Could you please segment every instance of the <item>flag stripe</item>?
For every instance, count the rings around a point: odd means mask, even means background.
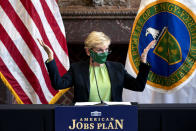
[[[2,44],[0,40],[0,53],[2,60],[3,62],[4,60],[5,65],[6,66],[1,68],[7,68],[11,73],[19,84],[31,101],[31,102],[36,103],[36,102],[40,103],[40,101],[37,95],[34,90],[31,86],[30,84],[25,77],[10,55],[3,43]],[[29,87],[28,89],[25,87]],[[15,86],[14,89],[15,91]],[[0,36],[2,36],[1,34]],[[7,79],[9,79],[8,77]],[[3,64],[2,65],[3,67]]]
[[[43,62],[42,63],[42,59],[43,58],[39,57],[42,56],[39,50],[38,49],[36,44],[29,32],[25,26],[16,13],[9,3],[8,1],[6,4],[3,4],[8,6],[5,6],[7,11],[8,10],[12,12],[8,14],[11,16],[8,16],[17,29],[20,34],[22,38],[20,39],[24,39],[25,42],[31,50],[31,51],[33,54],[35,58],[36,59],[37,59],[40,66],[42,70],[43,71],[39,71],[44,73],[42,74],[45,74],[45,77],[43,77],[48,79],[48,82],[49,80],[49,77],[47,76],[47,72],[45,68],[44,68],[45,66]],[[34,90],[38,91],[41,90],[41,95],[43,95],[43,92],[48,92],[46,93],[44,94],[47,96],[42,96],[42,97],[47,99],[48,100],[52,98],[50,97],[54,97],[50,95],[51,93],[47,91],[49,90],[48,89],[45,84],[46,84],[45,81],[41,82],[36,84],[40,84],[38,85],[34,84],[33,88],[39,88]],[[48,83],[47,82],[48,86],[48,87],[52,85],[50,83],[49,81]],[[43,79],[37,79],[41,77],[35,77],[38,81]],[[28,64],[31,66],[30,64],[35,64],[33,63]],[[36,71],[37,70],[33,71],[36,72]],[[32,75],[35,76],[35,74]],[[44,90],[42,92],[42,89]],[[54,88],[53,91],[55,91]],[[40,56],[39,55],[37,54],[40,54]],[[36,67],[39,67],[39,65],[38,66]],[[30,75],[29,77],[31,77]],[[42,88],[41,87],[42,84]],[[51,88],[52,90],[52,87]]]
[[[57,91],[53,89],[50,80],[48,73],[45,66],[44,62],[48,57],[45,51],[41,46],[37,40],[37,38],[42,40],[53,50],[55,59],[60,73],[62,76],[68,70],[69,66],[69,62],[65,36],[65,31],[60,13],[56,1],[52,0],[45,2],[38,0],[33,1],[17,0],[10,0],[8,1],[0,1],[0,52],[0,76],[4,83],[8,87],[19,103],[24,104],[33,104],[39,103],[46,104],[55,102],[53,98],[56,98],[56,96],[62,95],[61,91]],[[53,21],[53,25],[47,18],[51,17]]]
[[[14,91],[20,96],[22,101],[27,104],[32,104],[31,100],[29,98],[25,93],[19,84],[13,76],[9,71],[7,67],[5,65],[1,58],[0,59],[0,63],[1,63],[0,67],[1,73],[3,73],[6,78],[9,78],[7,79],[10,84],[14,86],[12,87],[15,87],[15,90]]]
[[[37,61],[33,56],[30,50],[27,46],[25,42],[24,42],[22,38],[15,28],[11,21],[10,20],[7,15],[6,16],[4,12],[1,7],[0,9],[1,13],[2,11],[4,15],[3,19],[5,20],[1,22],[4,28],[9,35],[12,40],[16,46],[21,55],[23,56],[25,60],[28,64],[29,66],[40,82],[40,85],[42,85],[43,90],[47,97],[47,99],[51,99],[53,97],[49,91],[48,90],[46,86],[45,81],[43,81],[43,75],[42,75],[40,67]],[[7,45],[9,45],[9,43],[4,43]],[[41,73],[36,73],[39,72]],[[32,57],[29,57],[30,56]]]
[[[69,62],[68,57],[66,53],[61,46],[56,37],[54,32],[48,22],[45,15],[44,16],[44,11],[41,4],[39,4],[34,1],[32,1],[33,4],[37,11],[38,9],[40,10],[36,13],[38,13],[42,21],[46,23],[43,23],[44,28],[47,29],[47,34],[48,38],[51,42],[51,45],[54,50],[54,52],[57,56],[59,60],[68,71],[69,66]],[[58,66],[62,66],[58,64],[58,63],[57,61],[57,66],[61,75],[63,75],[65,72]],[[60,32],[62,30],[58,30],[58,28],[56,27],[54,29]],[[65,47],[66,45],[66,41],[65,41],[64,45]],[[63,20],[59,21],[59,22],[63,22],[61,21]]]
[[[47,103],[47,101],[41,89],[41,87],[39,83],[37,78],[31,70],[21,54],[18,51],[18,50],[13,42],[9,37],[7,33],[2,26],[1,24],[0,27],[1,32],[3,32],[1,38],[3,43],[9,43],[9,45],[5,45],[8,50],[12,53],[11,55],[15,61],[18,65],[21,70],[31,84],[34,88],[37,93],[40,94],[40,99],[43,103]],[[24,27],[24,26],[21,22],[17,15],[14,11],[10,4],[5,2],[2,6],[2,7],[7,14],[10,19],[15,25],[15,26],[18,30],[21,35],[24,36],[23,39],[28,39],[25,41],[32,41],[34,40],[29,40],[30,36],[28,37],[26,37],[29,33]],[[14,52],[12,51],[13,49],[14,51]],[[15,57],[16,55],[17,57],[17,58]],[[32,75],[29,75],[30,74]]]
[[[41,34],[44,33],[44,30],[40,30],[43,28],[39,27],[42,25],[44,29],[46,29],[48,33],[47,32],[47,37],[46,37],[42,35],[42,37],[44,41],[49,47],[54,49],[54,53],[57,66],[61,75],[62,75],[66,72],[69,67],[69,62],[68,57],[66,53],[59,44],[59,42],[58,42],[54,33],[51,28],[51,27],[47,21],[47,20],[43,14],[44,14],[44,13],[41,7],[41,3],[40,5],[34,1],[32,1],[32,3],[36,9],[35,10],[38,10],[39,5],[40,6],[39,11],[34,14],[34,10],[33,12],[33,15],[36,15],[36,18],[40,18],[38,19],[32,18],[35,20],[33,21],[38,21],[37,24],[36,24],[39,29],[39,30]],[[47,41],[49,38],[50,43]],[[41,24],[42,23],[41,20],[45,23]],[[66,43],[63,44],[66,45]],[[45,39],[46,38],[48,39]]]
[[[60,45],[61,46],[57,48],[63,48],[61,49],[65,51],[65,55],[68,56],[67,44],[65,44],[66,42],[64,34],[62,33],[57,23],[57,22],[49,8],[46,2],[45,1],[41,1],[42,6],[43,10],[43,11],[48,22],[48,23],[52,29],[52,33],[53,31],[55,35],[54,37],[57,39],[56,43],[57,41]],[[68,70],[68,63],[66,59],[60,59],[60,60],[65,67],[67,67]]]
[[[27,2],[23,0],[21,0],[22,3],[25,8],[26,9],[33,20],[37,27],[37,28],[41,34],[40,34],[45,42],[46,43],[48,43],[48,45],[52,50],[51,44],[50,46],[50,42],[47,37],[45,31],[43,27],[43,25],[38,14],[33,5],[30,1]],[[48,87],[48,88],[53,95],[54,95],[58,92],[56,91],[51,87],[53,86],[49,86],[50,84],[49,77],[47,73],[42,74],[44,75],[44,78],[48,78],[46,80]],[[60,64],[62,66],[59,66],[60,69],[64,69],[62,72],[66,72],[66,69],[65,71],[64,67]],[[56,61],[58,63],[60,63],[59,61],[57,58]],[[28,27],[27,28],[28,30]]]
[[[66,41],[64,36],[61,31],[53,15],[52,14],[52,13],[49,8],[45,1],[41,0],[40,1],[40,2],[42,5],[42,7],[44,11],[46,17],[48,21],[48,22],[52,28],[53,31],[56,37],[62,48],[63,48],[67,55],[68,55],[68,51],[66,46],[65,45]]]
[[[20,2],[21,1],[14,0],[10,0],[10,1],[13,6],[13,9],[14,7],[16,13],[22,11],[22,17],[19,13],[18,15],[23,22],[26,27],[25,27],[29,32],[31,35],[32,36],[36,36],[33,34],[35,34],[34,30],[38,29],[37,28],[33,22],[31,18],[28,14],[24,7],[23,6]],[[47,95],[46,97],[47,99],[51,99],[52,96],[46,94],[52,94],[53,96],[58,92],[54,90],[51,85],[49,76],[48,76],[47,72],[44,67],[43,64],[44,66],[43,62],[39,61],[42,63],[40,64],[42,68],[40,69],[43,71],[39,71],[43,73],[35,74],[38,75],[37,77],[40,81],[41,80],[43,79],[39,79],[41,77],[42,77],[46,80],[41,82],[40,82],[42,86],[44,92],[46,92],[45,94]],[[36,66],[32,66],[35,67],[41,67],[38,65]],[[28,64],[31,66],[31,65],[30,61]],[[48,89],[51,92],[49,93],[48,93]],[[28,43],[28,45],[31,45],[31,43]],[[39,74],[42,75],[39,78],[39,75]],[[17,7],[13,5],[16,5],[17,2]],[[31,23],[29,26],[29,22]],[[36,40],[33,41],[37,41],[38,44],[38,41]],[[38,64],[37,62],[36,60],[36,64]],[[29,19],[28,20],[28,21],[25,20]],[[37,30],[36,33],[37,35]],[[33,31],[32,29],[33,27]],[[34,72],[36,72],[35,70]],[[23,17],[24,16],[26,17]]]
[[[58,6],[57,1],[46,1],[47,4],[50,9],[50,10],[52,13],[52,14],[54,17],[57,23],[60,28],[61,32],[62,32],[64,37],[67,36],[65,34],[65,30],[62,19]],[[62,22],[59,22],[60,21]]]

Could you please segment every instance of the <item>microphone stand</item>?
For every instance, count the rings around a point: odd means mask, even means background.
[[[98,87],[96,75],[94,67],[94,60],[92,60],[93,69],[96,83],[97,90],[99,99],[100,99],[100,103],[94,105],[101,106],[108,106],[101,98]]]

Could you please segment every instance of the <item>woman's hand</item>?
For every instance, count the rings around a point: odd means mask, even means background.
[[[154,41],[151,41],[149,45],[146,47],[141,55],[141,62],[146,63],[148,52],[151,48],[154,48],[156,41],[157,40],[152,40]]]
[[[48,56],[48,62],[52,61],[54,59],[54,55],[52,50],[51,50],[49,46],[48,46],[41,40],[37,39],[40,44],[44,49]]]

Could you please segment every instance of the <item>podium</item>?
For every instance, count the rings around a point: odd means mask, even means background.
[[[114,106],[84,106],[64,107],[56,107],[55,110],[55,131],[60,131],[79,130],[83,130],[81,131],[90,130],[95,131],[99,130],[103,130],[112,131],[112,130],[119,131],[137,131],[138,129],[138,113],[137,108],[136,106],[118,105]]]
[[[138,131],[196,131],[196,104],[137,104],[138,114]],[[74,109],[75,106],[66,107],[63,105],[54,105],[52,104],[48,105],[44,105],[36,104],[34,105],[0,105],[0,131],[55,131],[55,108],[59,106],[66,108]],[[122,112],[124,114],[128,114],[121,108],[114,113],[118,114]],[[71,120],[70,125],[72,124]],[[72,115],[74,114],[69,114]]]

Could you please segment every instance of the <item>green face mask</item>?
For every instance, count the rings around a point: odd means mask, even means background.
[[[97,63],[101,64],[105,63],[108,55],[108,52],[101,53],[97,53],[95,52],[91,49],[89,50],[90,52],[90,56],[92,57],[93,61],[97,62]]]

